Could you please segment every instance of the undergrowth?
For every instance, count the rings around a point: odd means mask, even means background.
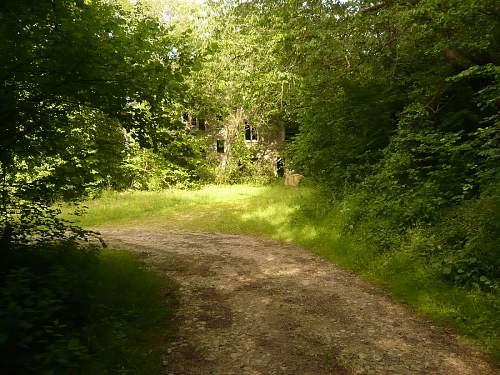
[[[161,368],[159,345],[162,335],[171,329],[169,322],[176,305],[174,297],[167,299],[163,297],[168,291],[172,292],[175,288],[173,283],[144,268],[138,260],[128,253],[108,250],[102,252],[92,248],[81,248],[74,244],[62,244],[20,248],[15,251],[1,253],[0,280],[0,333],[0,373],[5,374],[148,374],[159,373]]]
[[[194,191],[171,190],[160,192],[143,192],[105,193],[101,198],[87,202],[88,210],[86,214],[77,218],[81,225],[92,228],[119,225],[144,226],[162,228],[182,228],[233,233],[259,235],[303,246],[344,267],[355,271],[372,281],[384,286],[399,300],[409,304],[418,312],[442,323],[453,326],[460,334],[478,343],[496,358],[500,360],[500,301],[497,290],[487,285],[457,283],[450,279],[443,265],[449,254],[446,250],[446,242],[437,236],[445,231],[440,228],[415,227],[402,236],[394,231],[392,224],[383,216],[362,220],[363,212],[367,212],[366,203],[355,195],[339,201],[310,187],[293,188],[276,185],[261,187],[237,185],[233,186],[210,186]],[[451,226],[450,222],[445,221],[443,225]],[[453,232],[449,227],[447,233]]]

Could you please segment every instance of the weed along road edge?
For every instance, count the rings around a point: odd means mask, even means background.
[[[127,249],[138,253],[157,269],[178,281],[181,301],[177,319],[179,326],[178,337],[165,348],[164,366],[166,374],[221,374],[293,374],[302,375],[347,374],[496,374],[497,372],[480,352],[459,341],[450,332],[414,315],[408,308],[394,302],[382,291],[349,272],[345,271],[299,247],[247,236],[175,230],[156,230],[144,228],[117,228],[100,230],[111,247]]]

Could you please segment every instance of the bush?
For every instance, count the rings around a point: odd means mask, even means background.
[[[441,271],[447,280],[459,285],[474,286],[487,290],[500,290],[500,251],[498,247],[498,240],[500,236],[500,194],[491,194],[465,203],[448,211],[441,222],[433,230],[434,234],[439,240],[439,251],[442,255],[441,264]]]
[[[124,173],[122,186],[129,189],[149,191],[159,191],[171,187],[184,188],[196,186],[206,175],[206,161],[202,157],[204,147],[202,143],[187,134],[179,133],[177,139],[171,142],[155,151],[153,149],[140,147],[139,144],[130,139],[130,144],[128,150],[128,156],[124,163]]]
[[[193,174],[188,170],[182,168],[172,163],[160,155],[155,153],[149,149],[138,149],[127,161],[127,170],[129,178],[128,188],[136,190],[153,191],[159,191],[166,188],[172,187],[189,186],[193,179]]]
[[[170,311],[161,301],[160,292],[163,283],[153,274],[141,269],[138,263],[128,255],[110,253],[102,254],[94,248],[83,248],[71,243],[26,247],[1,254],[0,285],[0,347],[2,354],[0,361],[0,371],[4,374],[52,374],[79,373],[89,368],[89,373],[115,373],[124,369],[140,373],[140,362],[145,369],[153,372],[160,366],[159,359],[148,353],[152,343],[142,343],[138,349],[138,342],[148,340],[156,330]],[[147,318],[146,323],[140,321]]]
[[[500,283],[500,251],[497,246],[500,236],[500,202],[499,185],[490,187],[479,197],[452,204],[442,199],[436,185],[426,184],[418,188],[403,190],[399,184],[392,188],[390,180],[380,179],[380,188],[370,191],[366,186],[356,189],[349,195],[345,194],[336,204],[340,215],[337,219],[344,235],[352,235],[366,243],[379,254],[388,253],[403,253],[421,260],[432,268],[432,272],[442,280],[450,284],[470,289],[478,288],[488,292],[498,293]]]
[[[242,134],[240,134],[233,139],[229,151],[227,163],[223,166],[214,166],[215,174],[215,182],[218,184],[239,184],[243,183],[256,184],[265,184],[270,182],[275,178],[274,169],[274,164],[270,161],[262,158],[263,151],[258,146],[250,147],[246,144]]]
[[[1,331],[0,340],[3,354],[0,367],[3,373],[17,373],[21,374],[45,372],[51,370],[57,373],[78,367],[83,357],[88,354],[81,337],[78,333],[78,328],[88,316],[91,281],[87,277],[95,266],[98,258],[95,250],[80,250],[71,244],[32,249],[23,248],[9,254],[2,254],[3,259],[0,277],[0,304],[4,307],[0,312]]]

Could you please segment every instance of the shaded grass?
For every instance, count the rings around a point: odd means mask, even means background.
[[[177,304],[176,285],[172,280],[145,268],[139,260],[127,252],[112,250],[108,250],[102,253],[101,265],[95,271],[94,277],[96,281],[91,303],[92,309],[91,313],[92,321],[86,329],[85,335],[92,340],[89,349],[91,354],[86,373],[113,374],[160,374],[162,367],[161,357],[165,342],[164,338],[172,335],[175,330],[172,321]]]
[[[176,305],[175,291],[176,287],[172,281],[149,270],[136,258],[129,253],[112,250],[83,249],[71,243],[19,248],[15,252],[1,252],[0,283],[0,348],[3,354],[0,360],[0,373],[12,374],[77,373],[100,374],[152,374],[161,372],[161,339],[174,329],[171,322]]]
[[[108,192],[99,199],[87,202],[88,212],[77,220],[86,227],[100,227],[121,225],[144,226],[168,229],[175,228],[257,235],[300,245],[310,249],[323,257],[344,267],[355,271],[372,281],[384,286],[399,300],[408,304],[418,312],[444,324],[451,325],[462,335],[477,342],[498,360],[500,356],[500,303],[497,296],[477,290],[459,288],[444,282],[429,265],[426,259],[418,256],[408,248],[393,252],[381,253],[368,243],[362,233],[345,231],[346,208],[339,202],[331,202],[312,188],[305,187],[295,188],[275,185],[265,187],[243,186],[211,186],[195,191],[179,191],[119,193]]]

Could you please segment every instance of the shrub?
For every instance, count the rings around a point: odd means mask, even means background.
[[[3,373],[17,373],[21,374],[40,373],[51,370],[57,373],[78,367],[81,360],[87,353],[78,328],[88,318],[91,281],[87,277],[95,266],[97,261],[97,252],[93,249],[81,250],[71,243],[40,248],[22,248],[7,254],[2,252],[2,267],[0,275],[0,305],[4,307],[0,311],[0,346],[3,354],[0,367]]]
[[[138,263],[128,255],[109,253],[102,254],[95,248],[82,248],[72,243],[20,247],[15,251],[1,252],[0,279],[0,344],[0,372],[6,374],[117,373],[122,370],[145,374],[158,372],[160,364],[151,340],[158,336],[158,327],[171,312],[171,307],[163,304],[160,294],[164,283],[155,275],[140,268]]]
[[[441,222],[433,230],[435,236],[439,239],[440,245],[439,249],[442,254],[441,265],[441,271],[447,280],[460,285],[481,287],[486,290],[500,289],[500,251],[498,247],[498,240],[500,236],[500,194],[492,193],[478,199],[469,201],[448,211]]]

